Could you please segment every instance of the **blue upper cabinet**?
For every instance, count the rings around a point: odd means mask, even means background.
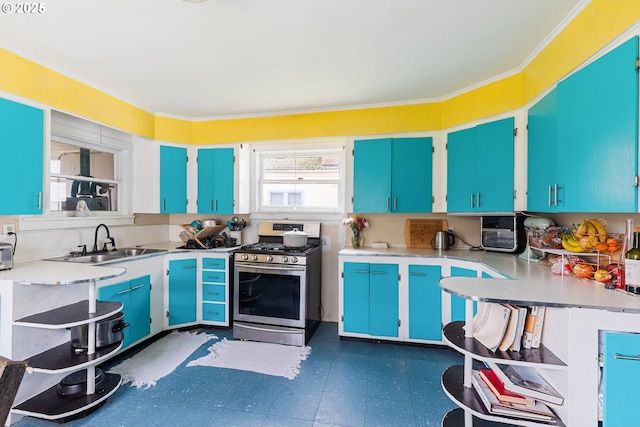
[[[636,65],[638,54],[638,37],[636,36],[601,57],[558,84],[558,181],[563,188],[560,194],[564,204],[563,211],[572,212],[638,212],[638,192],[636,182],[638,171],[638,72]]]
[[[354,169],[353,206],[354,212],[389,213],[428,212],[432,212],[432,149],[433,145],[431,137],[411,138],[364,140],[354,141]]]
[[[556,212],[563,208],[564,194],[559,194],[564,191],[558,180],[558,159],[557,112],[558,106],[557,91],[555,88],[528,110],[528,156],[527,181],[528,185],[527,196],[527,210],[538,212]]]
[[[198,198],[197,203],[198,209],[198,213],[227,214],[234,214],[234,152],[233,148],[209,148],[209,149],[198,149]]]
[[[44,136],[44,112],[39,109],[4,99],[0,98],[0,143],[3,159],[13,159],[13,161],[5,161],[2,166],[5,176],[9,178],[13,184],[0,185],[0,198],[3,202],[0,206],[0,215],[37,214],[42,213],[43,196]]]
[[[186,148],[167,146],[160,146],[160,213],[186,213],[187,209],[187,152]]]
[[[514,119],[513,117],[487,123],[471,128],[449,133],[447,143],[447,212],[511,212],[514,208],[513,198],[514,188]]]

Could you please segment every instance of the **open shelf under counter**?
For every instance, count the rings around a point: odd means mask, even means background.
[[[442,427],[457,427],[464,426],[465,422],[465,414],[462,408],[458,407],[453,409],[446,414],[445,415],[442,421]],[[513,424],[507,424],[503,422],[491,421],[476,417],[472,417],[473,421],[473,427],[511,427]]]
[[[464,386],[464,367],[460,365],[456,365],[448,368],[442,375],[442,386],[445,393],[456,403],[462,408],[471,412],[474,417],[474,425],[476,427],[475,418],[479,418],[484,421],[479,426],[507,426],[512,425],[532,427],[553,426],[564,427],[565,425],[559,417],[556,417],[555,422],[549,422],[539,421],[510,417],[502,415],[494,415],[489,413],[474,388]],[[452,419],[445,424],[448,414],[443,420],[443,426],[464,426],[464,410],[461,418],[462,422],[454,424]]]
[[[97,348],[93,354],[89,355],[87,351],[78,351],[68,342],[60,345],[28,358],[27,361],[30,369],[34,372],[49,374],[55,374],[75,371],[93,365],[97,364],[107,359],[121,348],[122,343],[121,341],[111,345]]]
[[[60,329],[73,327],[101,320],[106,318],[121,311],[123,303],[115,302],[96,301],[96,313],[89,314],[89,300],[84,300],[78,302],[22,318],[14,321],[14,325],[47,329]]]
[[[96,388],[96,392],[89,395],[81,393],[74,395],[61,397],[57,394],[56,385],[12,408],[12,412],[23,415],[50,420],[59,420],[76,416],[92,409],[100,405],[117,390],[121,382],[121,376],[117,374],[105,373],[105,379]]]
[[[470,355],[475,359],[485,361],[492,361],[498,363],[508,363],[514,365],[530,365],[537,366],[544,365],[544,367],[549,369],[568,370],[568,366],[552,352],[543,345],[536,349],[522,349],[518,352],[510,351],[500,351],[492,352],[474,338],[465,336],[464,321],[456,321],[448,324],[443,328],[443,336],[444,340],[447,344],[461,353]]]

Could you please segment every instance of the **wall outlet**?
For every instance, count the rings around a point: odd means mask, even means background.
[[[3,237],[5,238],[9,237],[9,233],[12,232],[16,233],[16,225],[12,223],[8,223],[10,224],[3,224]]]

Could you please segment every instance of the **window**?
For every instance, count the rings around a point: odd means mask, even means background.
[[[284,144],[277,147],[259,146],[255,148],[258,172],[258,181],[257,202],[259,211],[289,211],[312,212],[339,212],[343,206],[344,145],[332,143],[310,143],[301,148],[298,144],[292,143],[289,150]]]
[[[51,146],[50,169],[50,200],[49,207],[51,212],[62,211],[75,211],[80,201],[84,201],[90,211],[118,211],[118,181],[114,180],[114,154],[94,149],[84,148],[79,146],[52,141]]]
[[[52,111],[52,132],[49,153],[49,183],[48,206],[50,213],[61,212],[68,216],[73,216],[79,204],[86,207],[96,216],[112,214],[122,211],[121,199],[124,173],[119,166],[127,163],[126,159],[130,152],[131,135],[123,132],[56,111]]]

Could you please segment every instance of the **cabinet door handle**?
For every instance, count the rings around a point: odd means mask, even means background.
[[[559,187],[558,184],[555,184],[554,187],[554,206],[558,206],[558,191]]]
[[[132,291],[133,291],[140,288],[144,287],[144,285],[137,285],[139,286],[135,286],[129,289],[131,290]]]
[[[640,361],[640,355],[632,356],[626,355],[622,355],[618,353],[615,353],[614,356],[615,359],[631,360],[636,361]]]
[[[473,208],[474,206],[474,195],[475,194],[471,193],[470,198],[470,207]]]
[[[397,197],[394,197],[393,202],[393,211],[397,211]]]
[[[42,210],[43,206],[43,192],[39,192],[38,195],[38,210]]]
[[[480,192],[478,192],[477,195],[476,207],[478,207],[479,209],[480,205]]]
[[[384,275],[385,275],[388,273],[384,271],[372,271],[371,274]]]
[[[552,187],[550,184],[548,187],[548,207],[551,207],[552,191]]]
[[[353,272],[362,274],[364,273],[365,274],[369,274],[369,271],[367,270],[356,270]]]
[[[214,211],[216,212],[218,211],[217,204],[217,198],[214,202]]]
[[[196,268],[196,266],[188,265],[186,266],[181,267],[184,269],[192,269]]]
[[[390,199],[388,196],[386,199],[386,211],[389,211],[390,209]]]
[[[411,272],[410,275],[413,276],[427,276],[427,274],[423,273]]]
[[[125,290],[116,292],[116,295],[120,295],[131,292],[132,290],[133,289],[129,289]]]
[[[210,199],[210,211],[213,211],[213,200]]]
[[[162,205],[163,207],[162,208],[164,212],[166,209],[166,198],[163,198]]]

